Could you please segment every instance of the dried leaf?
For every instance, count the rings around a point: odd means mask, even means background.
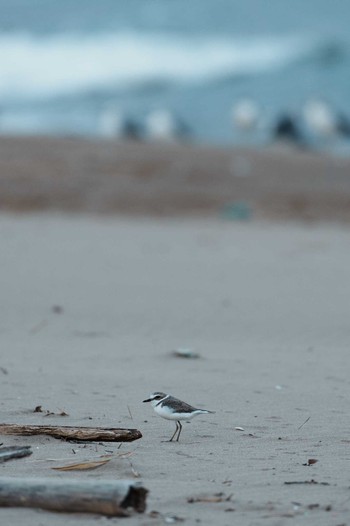
[[[175,515],[173,516],[165,516],[159,512],[155,510],[153,510],[149,512],[148,515],[150,518],[162,518],[166,524],[172,524],[178,522],[184,522],[185,519],[181,517]]]
[[[83,461],[83,463],[88,462],[98,462],[106,460],[108,461],[114,458],[126,458],[130,457],[133,453],[132,451],[127,451],[129,452],[116,453],[108,455],[101,455],[97,457],[96,456],[93,460],[89,460]],[[46,458],[45,461],[55,462],[60,461],[66,460],[70,460],[71,457],[68,457],[64,458]],[[77,453],[73,448],[73,453],[75,454]]]
[[[118,458],[126,458],[132,456],[133,452],[131,450],[130,452],[126,452],[120,453],[115,454],[114,456]]]
[[[157,518],[161,516],[160,512],[156,511],[157,510],[153,510],[149,512],[148,515],[151,518]]]
[[[96,469],[104,465],[109,462],[112,458],[113,457],[108,457],[110,458],[106,458],[99,460],[80,463],[72,464],[65,466],[56,467],[50,468],[55,470],[62,471],[87,470]]]
[[[171,354],[175,357],[181,358],[192,359],[196,359],[200,358],[200,354],[196,352],[189,348],[178,348],[174,350],[173,350]]]
[[[303,463],[303,466],[310,466],[315,464],[319,461],[317,459],[311,458],[312,459],[307,459],[309,460],[305,463]]]
[[[29,332],[32,334],[35,334],[39,332],[44,328],[45,328],[48,323],[47,320],[43,320],[41,321],[31,328]]]
[[[236,428],[235,426],[235,430],[239,431],[243,431],[245,430],[241,427],[237,426]]]
[[[172,524],[178,522],[184,522],[185,519],[181,517],[177,516],[165,516],[164,518],[164,522],[168,524]]]
[[[194,503],[201,502],[214,503],[227,502],[231,500],[232,496],[232,494],[226,497],[223,493],[219,493],[212,496],[207,496],[191,497],[187,499],[188,504],[189,503]]]
[[[37,406],[37,408],[35,408],[34,412],[45,412],[45,413],[44,417],[51,416],[69,416],[69,415],[66,411],[62,410],[61,409],[59,413],[57,413],[47,410],[43,411],[42,406]]]
[[[63,307],[59,305],[53,305],[51,309],[53,313],[58,314],[62,314],[63,312]]]

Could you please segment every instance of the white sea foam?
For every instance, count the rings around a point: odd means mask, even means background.
[[[151,82],[180,83],[213,81],[228,76],[258,74],[287,66],[291,63],[309,56],[315,49],[315,44],[306,39],[286,38],[268,38],[242,39],[211,37],[202,38],[162,35],[127,33],[115,34],[77,35],[64,34],[42,37],[20,34],[0,34],[0,98],[5,99],[21,99],[67,95],[93,90],[139,86]]]

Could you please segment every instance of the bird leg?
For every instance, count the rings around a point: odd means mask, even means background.
[[[178,430],[178,424],[181,422],[176,421],[176,428],[174,433],[169,441],[173,441],[174,438]]]
[[[181,433],[182,429],[182,425],[180,421],[177,421],[177,422],[179,426],[179,430],[176,441],[179,441],[179,437]]]

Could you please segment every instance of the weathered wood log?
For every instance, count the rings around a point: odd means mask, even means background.
[[[124,480],[93,480],[83,481],[79,479],[68,480],[44,478],[24,478],[0,477],[0,507],[22,507],[37,508],[54,511],[69,512],[83,512],[101,514],[108,516],[129,516],[128,508],[143,514],[146,507],[146,496],[148,492],[140,483]]]
[[[94,441],[121,442],[133,441],[142,437],[142,433],[136,429],[110,428],[86,427],[59,426],[16,424],[0,424],[0,435],[19,435],[23,436],[42,435],[48,435],[60,439],[80,441]]]
[[[20,458],[31,455],[32,453],[30,446],[10,446],[8,447],[1,447],[0,450],[0,462],[4,462],[11,459],[16,458]]]

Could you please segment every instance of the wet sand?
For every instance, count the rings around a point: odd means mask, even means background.
[[[305,218],[284,212],[273,222],[257,192],[252,222],[222,219],[223,194],[213,207],[186,206],[154,209],[157,195],[174,195],[158,176],[155,193],[136,192],[140,177],[128,175],[122,188],[115,167],[103,175],[101,166],[116,154],[111,144],[93,144],[90,161],[85,162],[86,141],[78,148],[63,148],[64,142],[47,139],[42,158],[58,160],[46,163],[38,158],[39,139],[8,139],[10,146],[1,156],[1,185],[9,194],[1,193],[4,212],[0,216],[1,262],[0,285],[1,383],[0,422],[116,426],[141,429],[144,438],[130,444],[76,445],[46,437],[0,437],[3,445],[31,444],[33,456],[1,464],[2,475],[93,479],[138,477],[150,491],[146,514],[124,520],[126,525],[158,525],[175,522],[174,515],[189,524],[220,525],[348,524],[350,513],[348,465],[350,452],[349,395],[349,359],[350,235],[345,215],[328,217],[323,208],[318,208],[306,181],[320,177],[319,191],[325,195],[330,182],[322,158],[306,157],[303,161],[286,153],[249,153],[257,173],[236,178],[223,170],[217,175],[238,191],[228,199],[247,199],[248,180],[259,181],[260,170],[279,166],[276,156],[286,155],[284,167],[309,166],[306,177],[294,167],[294,175],[313,211],[322,209],[322,217]],[[174,423],[160,419],[143,400],[154,390],[166,391],[194,405],[216,411],[185,424],[179,443],[166,443],[175,429]],[[120,524],[123,520],[21,509],[0,509],[1,524],[52,525]],[[58,473],[50,468],[93,459],[110,452],[133,452],[129,458],[117,458],[95,471]],[[181,147],[182,163],[209,168],[208,158]],[[107,209],[108,193],[98,192],[97,174],[102,175],[102,187],[118,189],[118,207]],[[334,179],[342,182],[344,200],[347,194],[346,161],[325,160],[338,166]],[[202,356],[198,359],[175,358],[170,352],[179,347],[194,349]],[[174,147],[152,149],[158,155],[174,159]],[[235,157],[238,153],[219,151],[217,165]],[[191,498],[218,496],[221,502],[187,502]],[[42,199],[27,206],[25,187]],[[208,177],[204,195],[221,193]],[[32,412],[37,405],[53,413],[67,412],[65,417]],[[107,149],[93,170],[91,161],[101,148]],[[129,195],[134,207],[122,206],[121,196]],[[50,141],[66,150],[66,156],[49,147]],[[10,149],[22,142],[22,159]],[[84,164],[94,184],[85,185]],[[182,197],[191,193],[185,176]],[[9,201],[8,196],[21,194],[23,201]],[[175,187],[176,176],[164,175]],[[307,466],[308,459],[317,459],[317,463]]]
[[[162,216],[204,216],[217,217],[224,214],[234,217],[241,212],[242,206],[247,214],[257,219],[318,221],[323,220],[350,221],[350,160],[279,147],[259,151],[179,145],[167,145],[136,143],[119,143],[112,141],[92,141],[75,138],[16,137],[10,138],[0,137],[0,210],[31,211],[44,210]]]

